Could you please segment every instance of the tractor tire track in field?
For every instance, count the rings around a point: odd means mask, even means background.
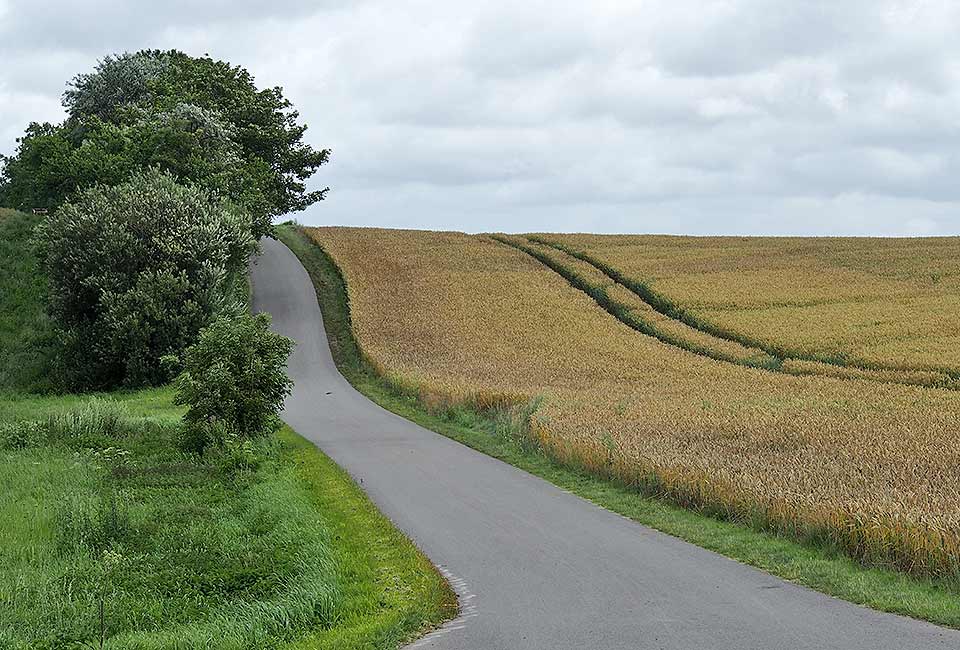
[[[607,276],[613,281],[625,287],[658,312],[692,328],[720,339],[759,349],[772,356],[780,358],[784,361],[793,360],[804,361],[868,372],[929,372],[943,375],[953,382],[960,380],[960,371],[947,367],[919,367],[913,368],[877,363],[871,363],[831,358],[831,355],[808,355],[776,349],[750,337],[715,326],[708,322],[704,322],[668,298],[660,294],[645,283],[626,276],[618,270],[587,253],[541,236],[530,235],[526,238],[532,242],[548,246],[590,265]],[[947,388],[960,389],[955,385]],[[927,385],[918,383],[908,385]],[[888,383],[906,383],[893,381]]]
[[[296,386],[286,403],[283,418],[350,472],[381,510],[454,580],[461,597],[461,616],[439,633],[420,640],[415,647],[453,650],[688,649],[743,650],[755,648],[874,650],[886,648],[918,650],[960,648],[960,631],[861,607],[803,588],[648,528],[596,506],[549,483],[388,412],[359,393],[339,374],[328,346],[314,287],[298,259],[279,241],[268,239],[252,268],[253,308],[273,314],[273,329],[298,341],[288,367]]]
[[[520,237],[494,234],[491,239],[525,253],[565,279],[570,285],[588,295],[601,307],[622,323],[642,334],[650,336],[665,344],[718,361],[787,375],[824,377],[960,391],[960,384],[953,375],[939,371],[916,371],[917,379],[907,378],[912,371],[828,363],[820,360],[782,355],[755,342],[718,334],[714,331],[691,324],[688,318],[679,317],[675,308],[667,308],[661,300],[652,300],[647,292],[639,291],[634,283],[617,272],[585,255],[543,238],[531,236],[520,242]],[[692,333],[715,339],[716,347],[696,344],[681,336],[667,332],[656,324],[636,315],[630,308],[607,295],[604,288],[593,286],[573,270],[535,246],[546,247],[555,253],[588,265],[608,278],[610,282],[635,296],[654,312],[670,320],[675,327],[685,328]],[[755,352],[752,358],[745,356],[740,358],[721,349],[732,344]],[[810,368],[790,363],[802,362],[823,367]]]

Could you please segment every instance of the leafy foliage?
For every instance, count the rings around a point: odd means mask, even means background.
[[[19,141],[16,155],[7,158],[0,180],[0,204],[23,209],[35,207],[55,208],[76,192],[97,183],[112,184],[123,182],[145,166],[156,166],[226,197],[249,212],[255,238],[270,234],[272,216],[298,210],[324,198],[325,190],[307,191],[305,183],[329,157],[329,150],[317,150],[302,141],[307,127],[297,122],[299,116],[279,88],[257,89],[252,76],[245,69],[206,57],[195,58],[178,51],[149,51],[105,57],[92,72],[76,76],[62,98],[70,117],[60,125],[32,123]]]
[[[272,174],[258,187],[266,201],[266,215],[275,216],[302,209],[323,198],[326,190],[307,192],[304,181],[329,159],[329,150],[316,150],[302,141],[307,127],[297,122],[299,114],[285,97],[279,87],[258,90],[250,73],[241,67],[207,57],[193,58],[175,50],[153,55],[167,57],[170,62],[169,74],[160,76],[152,86],[154,104],[164,107],[180,101],[187,101],[207,109],[221,112],[226,121],[234,126],[245,164],[258,168],[265,164]]]
[[[192,342],[199,331],[230,305],[226,297],[231,274],[240,272],[255,246],[243,213],[199,188],[179,185],[171,174],[153,169],[135,174],[130,181],[113,187],[93,186],[38,225],[35,236],[38,251],[50,281],[50,311],[65,346],[60,360],[69,385],[92,389],[117,385],[155,384],[168,378],[159,361],[162,355],[179,353]]]
[[[141,102],[149,93],[149,84],[169,69],[169,58],[155,53],[124,53],[119,55],[107,55],[98,64],[93,72],[77,75],[68,86],[63,96],[63,104],[69,110],[71,117],[78,118],[82,116],[94,117],[107,121],[113,121],[123,107]]]
[[[88,150],[79,153],[67,137],[67,126],[33,122],[28,126],[24,135],[18,139],[18,149],[13,157],[0,156],[3,167],[0,173],[0,204],[7,207],[28,211],[32,208],[54,208],[65,200],[66,196],[78,188],[94,183],[95,177],[88,174],[89,170],[84,160],[100,158]],[[103,182],[110,182],[110,160],[98,160],[100,168],[96,176]]]
[[[177,380],[178,391],[176,403],[190,407],[184,419],[192,427],[201,429],[211,426],[222,428],[228,436],[255,437],[271,433],[281,426],[278,414],[284,399],[289,394],[292,383],[284,371],[293,344],[292,340],[269,331],[270,317],[263,313],[252,316],[248,314],[219,319],[201,332],[198,342],[187,349],[184,356],[185,371]]]

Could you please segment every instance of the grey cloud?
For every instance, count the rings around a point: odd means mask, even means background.
[[[817,1],[811,2],[785,2],[765,0],[734,2],[714,1],[673,5],[668,10],[666,5],[660,5],[666,16],[652,35],[657,60],[665,70],[684,76],[726,76],[757,72],[788,58],[816,57],[838,46],[869,21],[862,21],[858,28],[843,19],[842,12],[858,13],[849,9],[859,3],[848,0],[843,3]]]
[[[0,33],[5,48],[35,50],[48,47],[102,56],[103,44],[109,43],[116,48],[136,50],[153,46],[156,35],[164,30],[201,25],[223,27],[239,22],[283,16],[285,20],[294,20],[322,8],[325,4],[304,0],[274,0],[270,2],[255,0],[204,0],[200,2],[185,0],[166,0],[154,2],[132,2],[128,0],[86,0],[82,2],[38,2],[30,0],[8,0],[6,14],[1,14]]]
[[[490,8],[471,24],[467,33],[461,61],[471,72],[484,78],[515,77],[554,72],[576,64],[603,52],[602,43],[598,43],[584,23],[585,16],[555,11],[556,3],[531,2],[517,4],[504,11],[504,7]]]
[[[303,222],[487,230],[570,230],[720,233],[877,234],[960,234],[960,160],[960,48],[955,39],[960,7],[953,2],[740,0],[559,3],[536,2],[436,3],[423,0],[312,3],[293,0],[196,3],[99,2],[80,8],[0,1],[0,150],[7,151],[30,119],[59,119],[59,97],[68,79],[108,52],[145,47],[178,47],[194,54],[208,53],[249,67],[261,85],[282,85],[311,128],[307,137],[334,150],[333,163],[322,169],[314,184],[333,187],[329,199],[299,217]]]

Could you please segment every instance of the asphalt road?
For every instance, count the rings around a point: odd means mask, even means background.
[[[280,242],[265,239],[263,253],[252,268],[254,310],[272,313],[275,329],[299,342],[289,362],[296,389],[287,401],[283,417],[294,429],[314,442],[359,481],[376,504],[445,572],[460,596],[462,616],[412,646],[466,650],[662,649],[897,649],[960,648],[960,633],[903,617],[875,612],[792,584],[625,519],[524,472],[418,426],[375,405],[353,389],[337,371],[328,348],[314,289],[298,259]]]

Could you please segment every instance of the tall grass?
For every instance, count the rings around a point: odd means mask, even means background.
[[[14,648],[55,648],[85,643],[94,644],[100,639],[99,609],[102,603],[108,647],[143,648],[199,647],[217,640],[217,647],[266,648],[305,629],[332,622],[339,586],[330,557],[328,532],[275,442],[258,442],[259,466],[242,473],[227,469],[218,455],[202,458],[178,451],[178,426],[129,416],[115,401],[93,400],[80,409],[53,415],[37,423],[4,424],[0,473],[5,483],[0,505],[4,521],[14,517],[21,525],[8,530],[2,545],[4,579],[0,583],[0,646]],[[45,468],[34,475],[21,471],[24,466]]]
[[[46,391],[54,388],[51,378],[55,348],[51,323],[45,313],[46,283],[30,244],[33,229],[42,217],[0,208],[0,390]]]
[[[0,560],[0,647],[13,650],[94,647],[146,649],[199,648],[360,647],[390,647],[419,629],[440,622],[456,604],[436,571],[375,509],[345,475],[311,445],[289,431],[254,442],[246,462],[238,463],[229,447],[215,448],[201,456],[179,450],[180,426],[175,417],[157,417],[154,408],[96,396],[67,409],[35,410],[36,420],[0,418]],[[409,587],[400,597],[383,595],[396,587],[380,581],[390,573]],[[386,540],[394,547],[390,552],[375,546]],[[318,639],[338,639],[333,647]]]

